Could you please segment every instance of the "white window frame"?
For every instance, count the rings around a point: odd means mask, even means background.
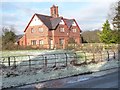
[[[39,45],[43,45],[44,44],[43,40],[39,40]]]
[[[31,40],[31,45],[36,45],[37,43],[37,41],[35,40]]]
[[[60,32],[64,32],[65,31],[63,27],[61,27],[60,30]]]
[[[74,29],[71,30],[75,33],[76,31],[77,33],[77,29],[74,28]]]
[[[64,44],[64,38],[60,38],[59,40],[59,44],[62,45]]]
[[[39,32],[43,32],[43,28],[41,26],[39,29]]]
[[[33,27],[32,29],[31,27],[31,33],[35,32],[34,31]]]

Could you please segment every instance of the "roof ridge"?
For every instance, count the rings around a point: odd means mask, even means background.
[[[55,17],[49,19],[51,20],[58,19],[58,18],[62,18],[63,17],[59,17],[53,18]]]
[[[46,15],[35,13],[35,15],[38,15],[50,17],[52,18],[52,16]]]

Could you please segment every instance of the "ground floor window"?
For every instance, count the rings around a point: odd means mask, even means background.
[[[36,40],[31,40],[31,45],[36,45]]]
[[[23,46],[23,41],[21,41],[21,45]]]
[[[60,39],[59,40],[59,44],[62,45],[64,44],[64,39],[62,38]]]
[[[39,45],[43,45],[43,40],[39,40]]]

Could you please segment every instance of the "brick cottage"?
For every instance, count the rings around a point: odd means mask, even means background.
[[[24,31],[24,35],[17,41],[18,45],[23,46],[29,46],[41,48],[53,49],[56,48],[61,48],[65,49],[68,44],[68,40],[69,42],[70,38],[73,38],[78,45],[81,43],[81,38],[80,33],[81,31],[75,19],[68,19],[61,17],[59,17],[58,10],[58,6],[53,5],[50,9],[51,13],[51,16],[44,15],[38,14],[34,14],[31,19]]]

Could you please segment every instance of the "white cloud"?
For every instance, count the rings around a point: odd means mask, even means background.
[[[67,1],[67,0],[64,1],[63,0],[57,4],[59,6],[59,10],[61,10],[61,11],[59,11],[60,12],[60,16],[63,16],[67,18],[75,18],[81,28],[84,31],[84,30],[93,30],[93,29],[101,28],[102,27],[102,25],[105,21],[107,19],[107,16],[109,9],[111,3],[115,2],[116,0],[87,0],[85,1],[85,0],[70,0],[70,1]],[[46,15],[49,15],[50,11],[49,11],[49,7],[48,8],[41,9],[41,8],[36,8],[37,7],[29,8],[27,7],[27,5],[24,4],[24,5],[21,6],[21,4],[18,4],[16,5],[14,4],[15,8],[19,9],[15,13],[6,13],[2,15],[3,16],[4,15],[4,17],[6,17],[7,20],[4,21],[4,24],[6,24],[6,25],[11,25],[11,24],[14,25],[17,29],[18,30],[18,33],[23,33],[23,32],[26,26],[26,27],[30,19],[31,19],[32,16],[34,13],[46,14]],[[63,5],[63,2],[77,2],[80,3],[81,6],[81,2],[89,2],[90,3],[84,6],[84,7],[76,8],[74,9],[74,11],[71,11],[71,10],[64,10],[64,5]],[[34,2],[39,1],[40,2],[41,1],[41,2],[47,2],[42,0],[34,0]],[[28,2],[28,0],[22,0],[20,2],[24,1],[23,2]],[[14,20],[16,20],[14,23],[13,20],[8,20],[14,18]],[[33,0],[29,0],[29,2],[33,2]],[[4,0],[5,2],[8,1],[9,2],[10,0],[9,1],[8,0]],[[16,1],[16,0],[12,0],[12,2]],[[15,17],[18,17],[15,19]],[[53,2],[54,0],[52,0]],[[17,18],[18,20],[16,20]],[[49,1],[49,0],[46,0]],[[59,1],[57,0],[57,1]],[[50,0],[51,1],[51,0]],[[56,1],[55,2],[56,2]],[[8,19],[7,18],[8,18]]]
[[[1,18],[2,22],[1,25],[4,26],[9,26],[13,25],[16,29],[16,32],[20,34],[21,34],[25,33],[23,32],[29,22],[33,15],[33,14],[41,12],[41,13],[45,14],[46,13],[47,15],[48,11],[48,7],[47,9],[43,8],[45,9],[31,8],[27,8],[29,7],[25,6],[25,4],[21,6],[21,4],[16,4],[18,5],[15,4],[11,4],[15,7],[14,8],[18,9],[16,11],[11,13],[7,12],[2,12],[4,13],[0,14],[0,16],[2,19]]]
[[[84,30],[82,31],[87,30],[91,30],[99,28],[103,27],[102,26],[102,25],[108,17],[108,13],[110,8],[111,3],[113,3],[113,0],[110,0],[110,2],[103,2],[103,0],[100,2],[102,3],[96,2],[94,2],[94,0],[90,0],[93,1],[89,3],[89,5],[85,5],[87,6],[80,8],[76,8],[73,12],[75,13],[71,13],[71,10],[65,11],[62,12],[62,13],[65,17],[74,18],[79,22],[79,26]]]

